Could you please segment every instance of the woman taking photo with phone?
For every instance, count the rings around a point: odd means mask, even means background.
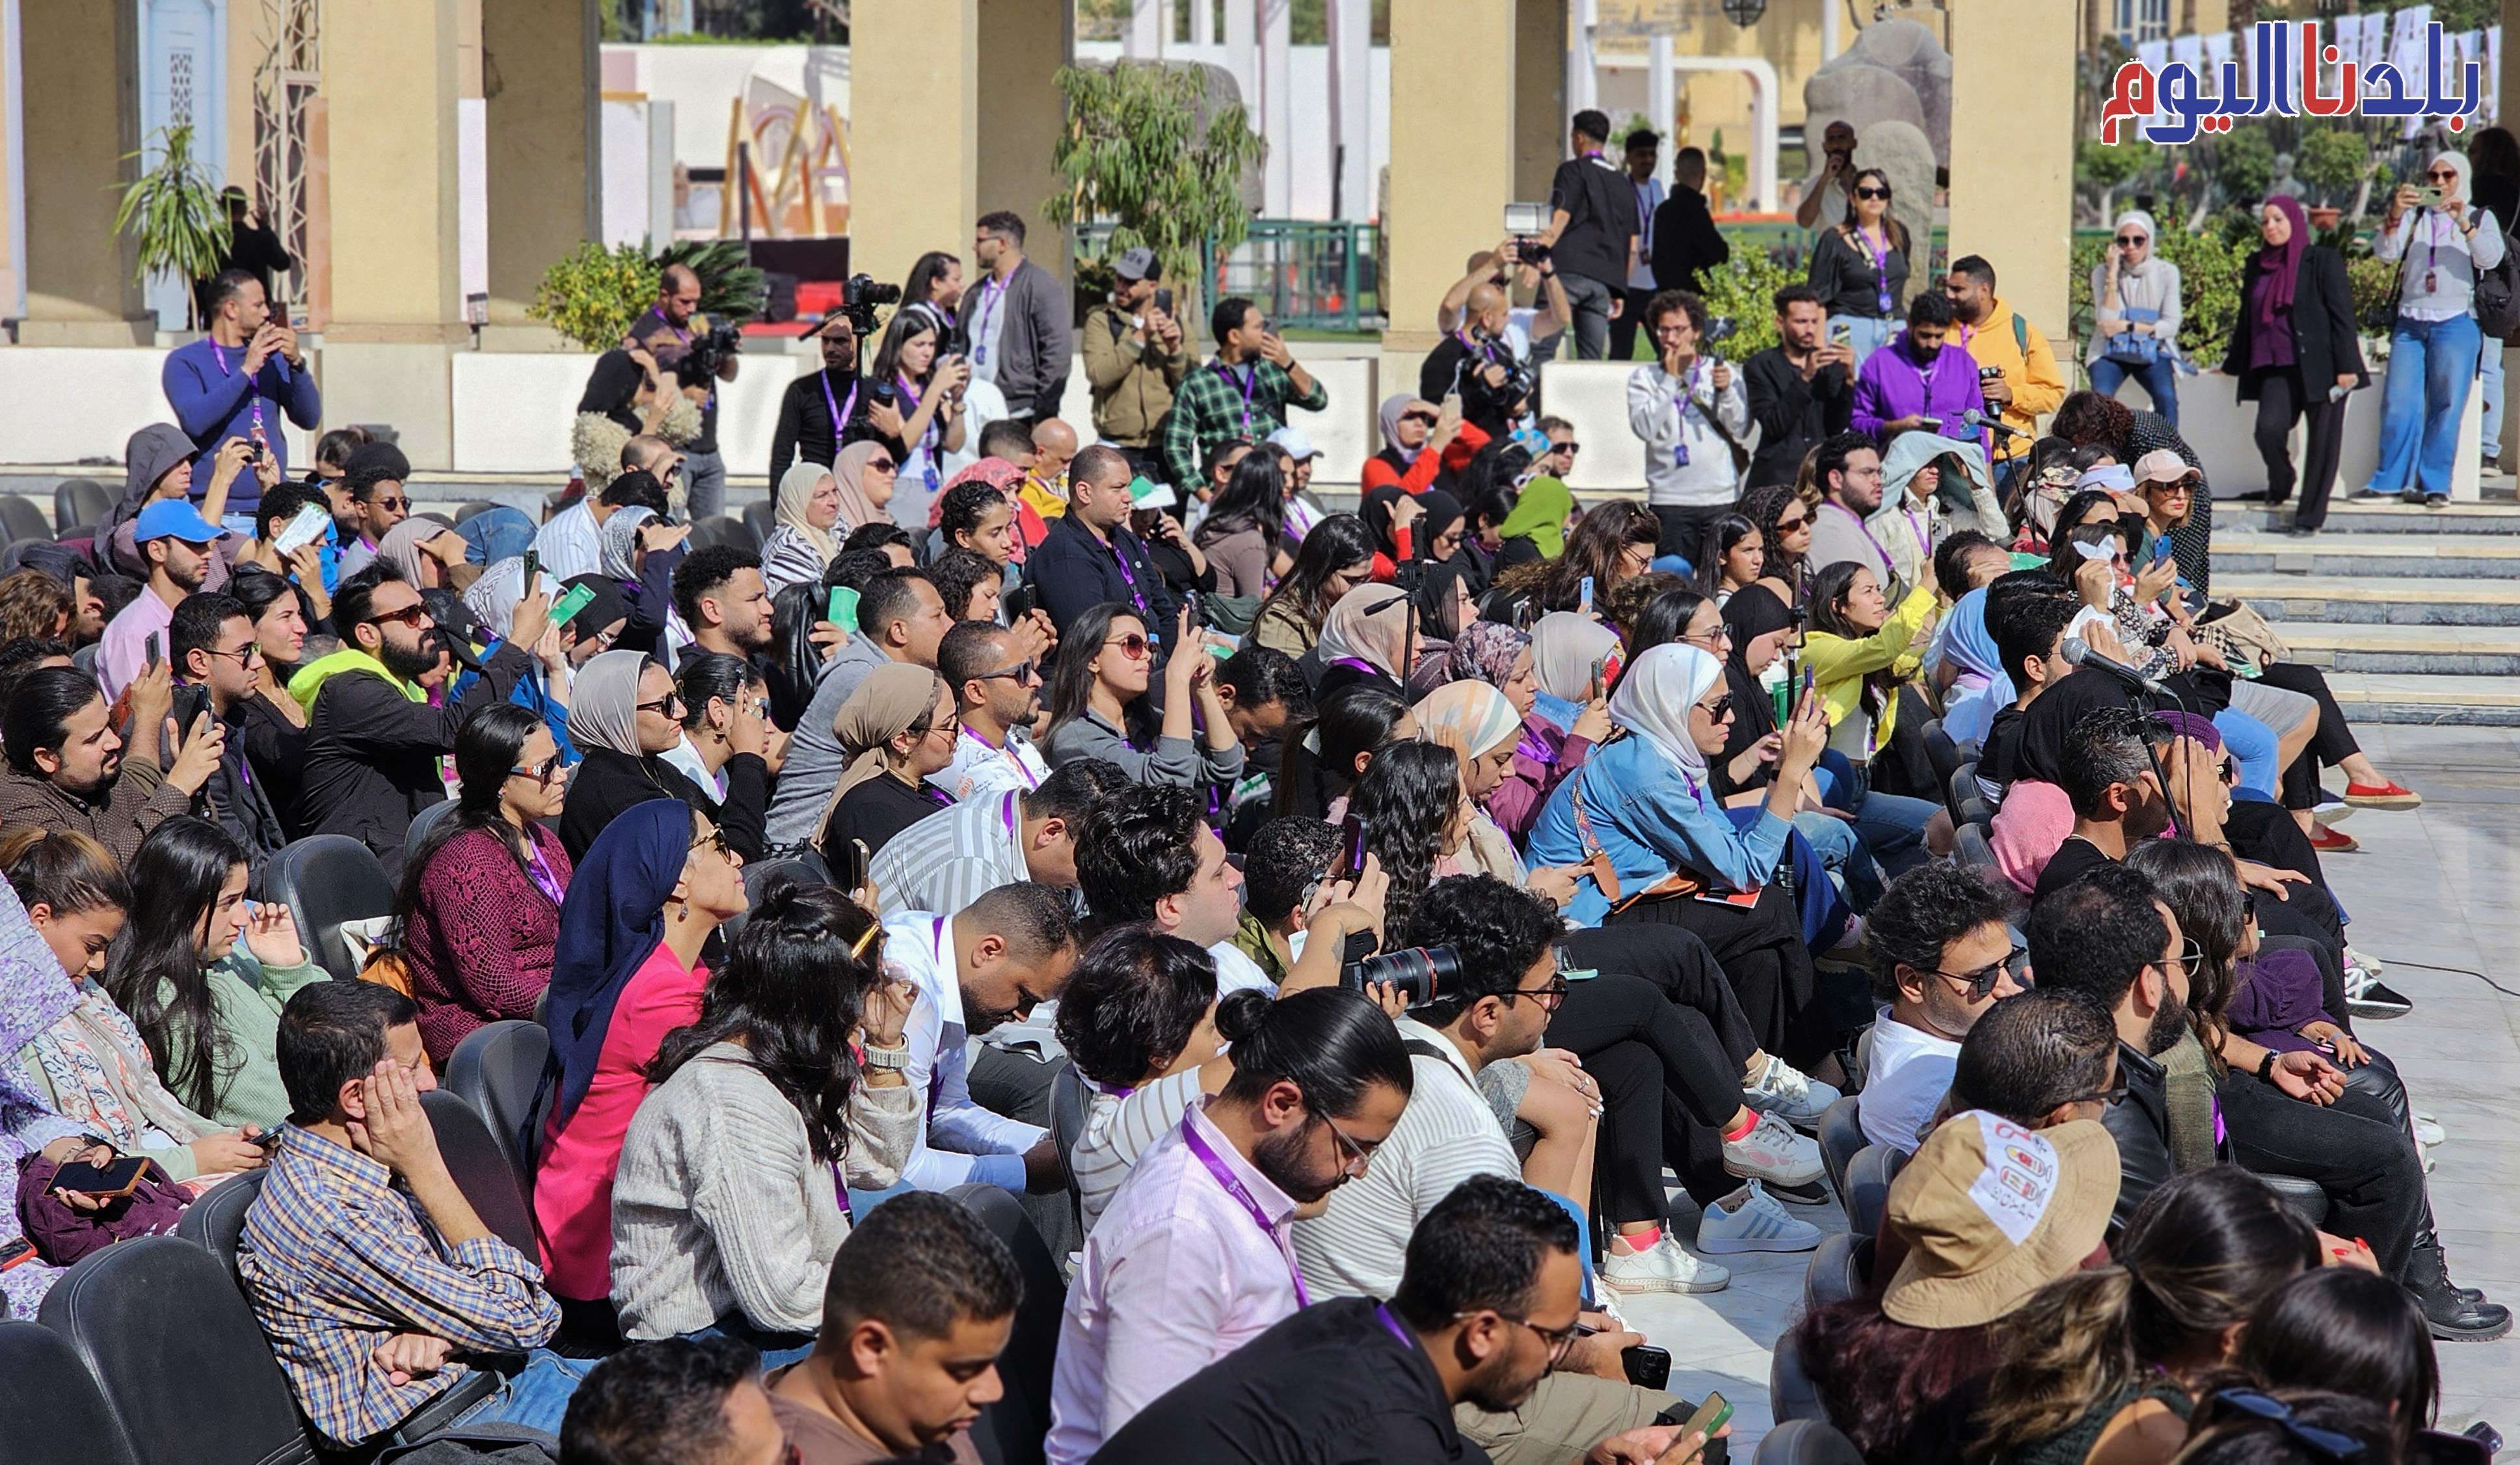
[[[1827,341],[1853,348],[1856,368],[1895,333],[1904,312],[1906,286],[1911,269],[1911,244],[1907,228],[1889,211],[1893,193],[1886,173],[1868,166],[1856,173],[1842,223],[1822,235],[1813,251],[1807,283],[1819,294],[1827,312]]]
[[[2307,536],[2322,527],[2338,468],[2346,410],[2345,393],[2367,384],[2345,261],[2334,250],[2310,242],[2307,215],[2296,198],[2274,194],[2261,206],[2261,248],[2252,254],[2243,285],[2243,300],[2221,370],[2237,380],[2237,400],[2258,402],[2254,437],[2267,473],[2266,502],[2273,506],[2287,503],[2297,480],[2288,440],[2295,422],[2306,422],[2305,454],[2298,479],[2303,495],[2288,532]]]
[[[1134,781],[1230,789],[1243,767],[1243,752],[1216,690],[1214,660],[1196,639],[1185,609],[1175,628],[1178,648],[1164,664],[1165,696],[1160,712],[1148,695],[1154,674],[1153,652],[1144,621],[1128,608],[1113,602],[1087,610],[1061,638],[1067,650],[1054,668],[1048,688],[1049,723],[1041,742],[1054,767],[1089,757],[1113,761]]]
[[[971,376],[968,359],[943,353],[936,317],[923,311],[903,309],[891,317],[846,437],[875,440],[889,449],[900,475],[894,522],[924,526],[930,501],[939,493],[946,471],[945,456],[963,450],[966,436],[963,392]],[[867,414],[878,401],[899,413],[903,423],[897,435],[884,433]]]
[[[2157,255],[2157,227],[2149,212],[2131,208],[2118,216],[2111,243],[2091,276],[2095,320],[2085,359],[2092,389],[2111,397],[2130,377],[2142,385],[2157,412],[2175,427],[2179,417],[2177,394],[2177,339],[2182,317],[2182,275],[2177,265]]]
[[[2500,263],[2506,245],[2492,212],[2471,206],[2467,157],[2446,150],[2425,164],[2425,186],[2402,185],[2392,193],[2374,246],[2374,256],[2400,265],[2378,457],[2367,492],[2400,495],[2409,504],[2447,505],[2465,398],[2476,374],[2481,345],[2475,292],[2478,276]]]

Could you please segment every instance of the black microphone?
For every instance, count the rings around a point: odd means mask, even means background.
[[[2024,437],[2028,435],[2002,422],[2000,417],[1990,416],[1976,409],[1967,409],[1961,416],[1962,424],[1971,429],[1980,429],[2012,437]]]
[[[2078,667],[2098,669],[2138,690],[2155,695],[2168,695],[2168,690],[2161,683],[2131,666],[2093,649],[2082,637],[2067,635],[2060,640],[2059,654],[2068,664]]]

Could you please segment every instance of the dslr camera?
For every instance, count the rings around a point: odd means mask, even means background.
[[[1435,1001],[1442,990],[1460,979],[1461,965],[1458,949],[1448,946],[1403,948],[1347,963],[1341,968],[1340,984],[1350,990],[1362,992],[1371,984],[1389,982],[1400,991],[1407,1005],[1414,1008]]]
[[[705,385],[715,378],[723,362],[741,350],[741,328],[734,322],[722,320],[694,338],[676,373],[689,385]]]
[[[861,341],[873,338],[877,328],[875,313],[878,306],[898,305],[903,298],[899,286],[878,281],[868,274],[858,273],[845,281],[842,308]]]
[[[1504,227],[1513,243],[1518,262],[1535,266],[1548,261],[1552,249],[1538,237],[1549,228],[1552,211],[1547,203],[1512,203],[1506,206]]]

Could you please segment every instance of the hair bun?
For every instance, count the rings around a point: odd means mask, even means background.
[[[1217,1003],[1216,1026],[1219,1035],[1229,1042],[1243,1043],[1257,1037],[1266,1028],[1275,1002],[1270,994],[1257,988],[1243,988],[1225,995]]]

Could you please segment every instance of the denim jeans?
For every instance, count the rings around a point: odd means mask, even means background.
[[[1865,358],[1887,342],[1900,329],[1900,322],[1890,317],[1875,318],[1831,313],[1826,320],[1827,339],[1833,339],[1834,334],[1842,324],[1850,333],[1850,344],[1856,355],[1856,366],[1859,371]]]
[[[545,1348],[531,1351],[525,1367],[496,1392],[468,1410],[455,1424],[508,1423],[558,1434],[570,1397],[598,1359],[565,1357]]]
[[[2501,420],[2504,403],[2504,367],[2502,343],[2497,342],[2481,342],[2479,389],[2482,393],[2480,440],[2482,456],[2488,460],[2498,459],[2500,451]]]
[[[2396,319],[2383,397],[2383,416],[2377,463],[2368,486],[2375,493],[2448,494],[2457,447],[2458,428],[2468,390],[2475,381],[2481,341],[2478,324],[2471,314],[2434,323],[2400,316]]]
[[[2176,428],[2179,422],[2176,364],[2166,353],[2148,365],[2138,366],[2120,363],[2104,357],[2090,363],[2088,370],[2092,388],[2103,395],[2114,396],[2120,385],[2131,377],[2140,384],[2151,400],[2155,411]]]
[[[1586,276],[1560,271],[1558,277],[1571,311],[1576,360],[1599,360],[1605,358],[1608,341],[1611,302],[1624,297],[1624,291]]]
[[[750,1345],[760,1353],[762,1371],[779,1369],[800,1361],[814,1351],[815,1339],[812,1334],[800,1335],[767,1332],[754,1326],[739,1312],[734,1312],[707,1328],[680,1336],[696,1340],[716,1337],[730,1337]]]

